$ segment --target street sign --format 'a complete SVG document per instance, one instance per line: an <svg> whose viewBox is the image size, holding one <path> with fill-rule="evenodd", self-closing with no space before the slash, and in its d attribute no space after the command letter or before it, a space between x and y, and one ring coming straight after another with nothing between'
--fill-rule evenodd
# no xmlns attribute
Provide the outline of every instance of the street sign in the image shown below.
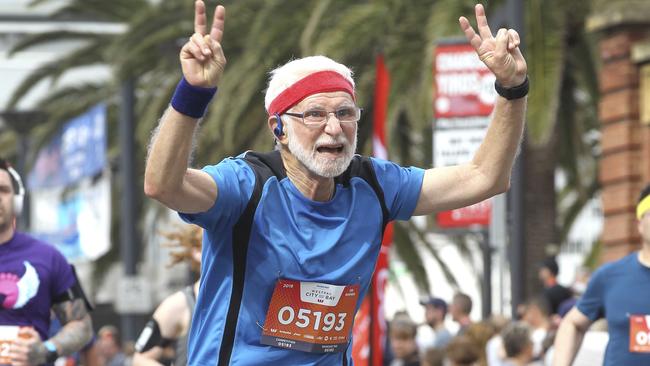
<svg viewBox="0 0 650 366"><path fill-rule="evenodd" d="M494 90L495 77L479 59L471 45L463 42L453 44L441 44L436 47L434 68L436 93L434 107L433 161L435 167L450 166L470 162L484 138L496 97ZM491 206L489 200L474 205L437 214L437 225L442 228L468 228L474 226L485 227L489 225Z"/></svg>

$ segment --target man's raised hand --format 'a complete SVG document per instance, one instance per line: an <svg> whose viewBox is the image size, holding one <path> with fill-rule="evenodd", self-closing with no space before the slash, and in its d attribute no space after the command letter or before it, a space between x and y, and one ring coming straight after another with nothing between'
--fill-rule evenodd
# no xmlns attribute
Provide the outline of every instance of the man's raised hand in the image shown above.
<svg viewBox="0 0 650 366"><path fill-rule="evenodd" d="M527 67L526 62L519 48L520 39L518 33L513 29L500 28L495 37L494 37L489 27L483 6L480 4L475 5L475 14L477 23L478 35L474 30L466 17L459 17L460 26L469 42L473 47L481 60L495 75L500 84L505 87L514 87L523 83L525 79L527 71Z"/></svg>
<svg viewBox="0 0 650 366"><path fill-rule="evenodd" d="M185 78L191 85L208 88L216 87L223 73L226 64L226 60L221 45L224 28L225 16L225 8L220 5L216 7L211 28L208 33L207 24L206 6L203 0L196 0L195 5L194 33L189 40L182 48L180 52L180 60L183 74Z"/></svg>

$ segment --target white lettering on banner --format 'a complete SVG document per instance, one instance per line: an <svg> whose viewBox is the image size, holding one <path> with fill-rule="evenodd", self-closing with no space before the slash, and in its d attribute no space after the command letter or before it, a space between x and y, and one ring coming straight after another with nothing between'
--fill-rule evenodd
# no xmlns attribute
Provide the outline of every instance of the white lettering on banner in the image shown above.
<svg viewBox="0 0 650 366"><path fill-rule="evenodd" d="M472 128L483 129L487 128L489 124L489 117L485 116L472 116L468 117L439 118L435 120L435 130L446 129L468 129Z"/></svg>
<svg viewBox="0 0 650 366"><path fill-rule="evenodd" d="M331 285L313 282L300 282L300 291L301 301L308 303L317 304L328 306L336 306L338 303L345 288L345 286L341 286Z"/></svg>
<svg viewBox="0 0 650 366"><path fill-rule="evenodd" d="M440 74L436 76L437 85L439 94L448 96L459 95L473 95L477 93L477 89L480 84L479 74L475 73L466 73L462 74Z"/></svg>
<svg viewBox="0 0 650 366"><path fill-rule="evenodd" d="M483 62L481 62L475 52L451 52L447 53L441 53L436 56L436 72L467 70L487 70L487 68Z"/></svg>
<svg viewBox="0 0 650 366"><path fill-rule="evenodd" d="M452 73L448 74L438 74L436 77L437 92L439 96L453 97L454 96L478 96L479 100L484 104L493 105L496 99L496 95L494 89L495 76L491 73L482 75L478 73Z"/></svg>

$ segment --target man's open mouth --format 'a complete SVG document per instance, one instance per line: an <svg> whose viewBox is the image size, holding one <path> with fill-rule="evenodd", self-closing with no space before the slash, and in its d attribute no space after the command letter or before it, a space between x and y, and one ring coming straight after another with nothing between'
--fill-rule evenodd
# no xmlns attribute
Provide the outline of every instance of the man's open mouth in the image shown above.
<svg viewBox="0 0 650 366"><path fill-rule="evenodd" d="M344 145L323 145L316 148L317 152L322 153L339 154L343 152Z"/></svg>

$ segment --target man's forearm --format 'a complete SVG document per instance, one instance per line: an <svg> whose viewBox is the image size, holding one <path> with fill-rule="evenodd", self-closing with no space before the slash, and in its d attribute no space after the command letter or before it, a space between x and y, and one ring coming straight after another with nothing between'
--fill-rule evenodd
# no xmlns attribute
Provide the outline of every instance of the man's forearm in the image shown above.
<svg viewBox="0 0 650 366"><path fill-rule="evenodd" d="M572 363L582 342L584 336L584 332L576 327L576 325L569 321L563 321L558 330L554 343L554 352L552 366L570 366Z"/></svg>
<svg viewBox="0 0 650 366"><path fill-rule="evenodd" d="M478 167L499 191L504 190L509 186L510 177L512 168L523 134L527 100L526 97L513 100L507 100L501 97L497 97L492 119L483 142L475 154L473 160L473 164Z"/></svg>
<svg viewBox="0 0 650 366"><path fill-rule="evenodd" d="M73 320L64 325L56 335L49 339L56 347L59 355L66 356L78 351L88 344L92 338L92 323L89 315L85 315L85 317L79 320Z"/></svg>
<svg viewBox="0 0 650 366"><path fill-rule="evenodd" d="M55 346L59 355L68 355L74 352L78 351L92 339L92 322L87 310L84 300L80 298L75 299L54 305L53 309L62 325L62 327L56 335L49 339Z"/></svg>
<svg viewBox="0 0 650 366"><path fill-rule="evenodd" d="M163 195L176 188L180 187L188 167L189 159L193 146L194 135L197 124L197 120L179 113L170 106L164 114L156 132L152 138L145 170L145 192L150 196L154 197Z"/></svg>

